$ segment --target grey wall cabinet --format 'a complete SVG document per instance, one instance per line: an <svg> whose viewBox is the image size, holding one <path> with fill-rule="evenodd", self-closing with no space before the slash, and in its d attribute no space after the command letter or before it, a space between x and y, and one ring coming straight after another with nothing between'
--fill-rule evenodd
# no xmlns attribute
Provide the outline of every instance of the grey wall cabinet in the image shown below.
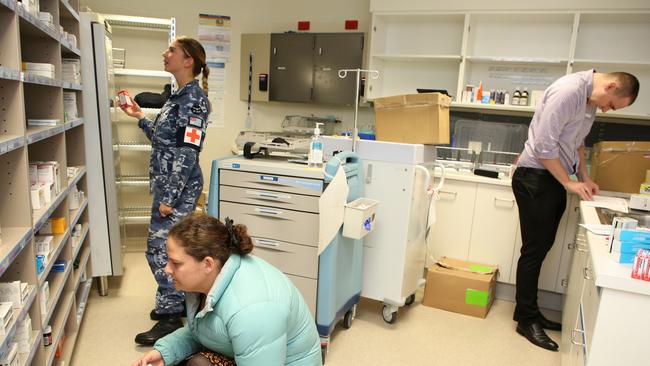
<svg viewBox="0 0 650 366"><path fill-rule="evenodd" d="M331 33L317 34L295 33L271 34L270 74L269 78L270 94L268 98L272 101L297 102L307 102L327 104L353 104L355 91L354 78L339 79L338 74L339 69L361 68L362 64L364 35L360 33Z"/></svg>

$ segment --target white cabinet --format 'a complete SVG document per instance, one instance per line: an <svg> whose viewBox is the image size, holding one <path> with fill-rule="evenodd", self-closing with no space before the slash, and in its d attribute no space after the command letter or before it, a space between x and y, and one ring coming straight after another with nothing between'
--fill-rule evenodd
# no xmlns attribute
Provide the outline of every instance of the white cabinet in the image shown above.
<svg viewBox="0 0 650 366"><path fill-rule="evenodd" d="M643 363L647 360L647 310L650 305L650 283L630 278L630 267L612 261L607 250L607 240L605 236L597 236L579 228L565 300L562 320L563 328L560 348L562 365L598 366L621 365L629 365ZM598 224L600 221L594 208L582 205L581 212L583 223Z"/></svg>
<svg viewBox="0 0 650 366"><path fill-rule="evenodd" d="M517 231L518 215L517 207L511 187L483 184L479 184L477 189L473 223L471 229L471 238L468 259L472 261L498 265L499 271L499 281L504 282L510 282L510 275L515 239Z"/></svg>
<svg viewBox="0 0 650 366"><path fill-rule="evenodd" d="M443 189L439 193L440 199L436 202L437 218L435 225L431 228L431 232L429 238L430 254L435 259L443 256L447 256L453 258L464 259L468 258L472 223L473 222L477 183L446 179ZM427 258L427 266L433 265L431 258Z"/></svg>
<svg viewBox="0 0 650 366"><path fill-rule="evenodd" d="M541 269L538 285L539 289L559 293L564 293L565 287L567 286L569 265L572 257L572 248L574 243L579 214L578 210L579 198L575 195L571 194L567 196L567 206L559 224L554 243L551 249L547 254ZM510 283L516 283L516 273L522 245L520 227L517 228L516 241L512 262L512 270L510 276Z"/></svg>
<svg viewBox="0 0 650 366"><path fill-rule="evenodd" d="M443 256L459 259L498 265L500 273L498 278L499 282L515 284L517 264L520 255L521 239L517 206L511 187L501 181L491 183L490 179L476 178L446 179L444 187L439 193L440 198L436 204L436 222L432 227L428 240L429 252L427 266L432 265L434 260ZM567 207L559 226L554 245L545 260L540 274L539 289L563 294L566 285L579 213L577 209L579 198L570 194L567 199Z"/></svg>
<svg viewBox="0 0 650 366"><path fill-rule="evenodd" d="M482 80L484 90L499 89L513 91L518 87L533 90L543 90L559 77L573 72L595 68L599 71L628 71L637 76L643 85L650 83L650 47L642 47L650 36L650 12L646 10L632 12L544 11L486 12L476 11L454 12L417 12L409 13L373 12L371 32L369 67L380 71L380 79L368 80L366 95L369 100L390 95L415 93L417 88L446 89L454 98L452 109L480 109L533 114L534 108L529 106L476 105L460 103L461 92L466 84L478 85ZM646 120L650 118L650 92L642 89L636 103L621 112L607 114L607 116ZM605 43L612 47L601 47Z"/></svg>

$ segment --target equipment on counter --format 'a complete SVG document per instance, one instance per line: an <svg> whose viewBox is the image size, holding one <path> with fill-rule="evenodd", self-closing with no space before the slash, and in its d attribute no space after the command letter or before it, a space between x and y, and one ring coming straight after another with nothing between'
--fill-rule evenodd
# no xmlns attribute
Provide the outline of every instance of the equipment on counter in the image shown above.
<svg viewBox="0 0 650 366"><path fill-rule="evenodd" d="M241 131L235 140L238 149L242 151L244 156L248 159L252 159L257 156L262 155L268 156L272 155L290 157L306 160L309 150L310 144L314 130L315 123L323 124L320 130L322 134L329 135L334 133L336 123L342 122L334 117L323 117L288 115L283 119L281 132L271 132Z"/></svg>

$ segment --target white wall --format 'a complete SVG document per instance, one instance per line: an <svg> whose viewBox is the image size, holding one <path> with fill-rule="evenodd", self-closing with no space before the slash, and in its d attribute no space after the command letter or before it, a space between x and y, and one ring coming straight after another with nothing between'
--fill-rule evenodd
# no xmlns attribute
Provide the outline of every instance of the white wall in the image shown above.
<svg viewBox="0 0 650 366"><path fill-rule="evenodd" d="M239 42L241 33L266 33L296 30L298 21L303 20L311 21L311 32L344 32L344 20L355 19L359 21L359 32L367 32L370 24L369 0L330 0L326 1L306 0L226 0L222 1L206 0L177 1L159 0L81 0L81 5L90 7L95 12L104 13L165 18L175 17L177 21L177 34L196 38L199 12L231 16L232 45L230 60L227 67L226 78L225 128L212 128L208 131L204 149L201 155L201 164L206 182L204 189L208 189L207 182L209 178L211 161L215 158L229 154L235 137L243 129L246 115L246 103L239 100L240 46ZM330 107L293 103L253 103L252 114L255 129L261 131L278 130L285 115L295 114L323 116L334 115L347 125L351 125L353 120L353 107ZM153 68L162 68L160 55L164 48L164 44L153 42L145 49L136 51L128 50L127 63ZM374 121L374 112L367 108L360 112L359 123L368 123ZM119 36L123 38L124 34L120 31Z"/></svg>
<svg viewBox="0 0 650 366"><path fill-rule="evenodd" d="M648 9L650 6L649 0L620 0L616 1L608 0L547 0L541 1L519 0L441 0L403 0L399 1L391 0L370 0L370 9L372 12L387 11L442 11L465 10L479 10L483 11L496 10L581 10L585 9L592 10L611 10Z"/></svg>

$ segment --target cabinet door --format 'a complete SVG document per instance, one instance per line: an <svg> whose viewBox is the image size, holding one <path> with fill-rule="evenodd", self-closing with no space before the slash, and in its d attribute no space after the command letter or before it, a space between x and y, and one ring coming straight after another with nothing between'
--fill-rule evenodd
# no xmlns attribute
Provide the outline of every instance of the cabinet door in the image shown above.
<svg viewBox="0 0 650 366"><path fill-rule="evenodd" d="M565 239L567 231L574 233L575 229L567 230L567 223L569 221L571 202L568 197L567 202L567 206L559 224L554 243L551 249L547 254L541 269L538 286L539 289L554 292L556 291L559 276L566 280L568 276L566 272L568 270L567 266L564 271L560 271L561 260L568 248L568 243ZM520 252L522 244L521 237L521 228L518 226L516 237L516 243L513 255L512 270L510 278L511 283L516 283L516 273L520 256ZM563 288L561 287L563 293Z"/></svg>
<svg viewBox="0 0 650 366"><path fill-rule="evenodd" d="M474 214L474 218L471 233L469 256L470 261L479 262L498 265L500 273L498 281L510 283L510 277L518 220L518 213L514 195L509 186L499 186L484 184L478 184Z"/></svg>
<svg viewBox="0 0 650 366"><path fill-rule="evenodd" d="M451 180L447 179L444 186L440 192L440 198L436 204L436 223L432 226L428 241L429 247L429 255L435 259L444 256L450 257L456 259L467 260L469 251L469 247L476 195L476 188L477 184L468 182ZM427 266L431 265L431 259L427 255Z"/></svg>
<svg viewBox="0 0 650 366"><path fill-rule="evenodd" d="M568 199L568 205L566 213L567 217L565 234L563 242L561 243L562 249L562 253L558 270L558 274L555 286L555 292L560 293L565 293L568 283L571 262L574 251L573 248L575 245L575 240L580 217L580 197L574 194L569 194Z"/></svg>
<svg viewBox="0 0 650 366"><path fill-rule="evenodd" d="M571 347L572 333L576 325L576 318L580 315L579 312L582 290L584 282L583 271L588 255L585 228L579 228L576 237L568 281L568 285L565 293L564 300L562 318L562 341L560 347L562 354L563 364L567 364L563 360L569 356L567 352Z"/></svg>
<svg viewBox="0 0 650 366"><path fill-rule="evenodd" d="M349 73L345 79L339 78L338 69L352 69L361 68L363 53L363 33L333 33L331 34L317 34L315 38L314 57L314 80L313 101L317 103L334 104L354 104L356 89L355 85L356 77L355 73Z"/></svg>
<svg viewBox="0 0 650 366"><path fill-rule="evenodd" d="M275 101L298 102L309 102L311 99L313 80L313 59L312 55L314 46L314 35L310 34L303 34L288 33L284 34L271 34L271 56L270 63L271 65L269 79L270 87L270 100Z"/></svg>
<svg viewBox="0 0 650 366"><path fill-rule="evenodd" d="M591 342L593 338L595 325L597 320L600 301L600 291L595 282L593 266L591 258L588 258L584 267L583 268L583 278L585 279L582 292L582 305L586 346L586 349L589 350L591 346Z"/></svg>

